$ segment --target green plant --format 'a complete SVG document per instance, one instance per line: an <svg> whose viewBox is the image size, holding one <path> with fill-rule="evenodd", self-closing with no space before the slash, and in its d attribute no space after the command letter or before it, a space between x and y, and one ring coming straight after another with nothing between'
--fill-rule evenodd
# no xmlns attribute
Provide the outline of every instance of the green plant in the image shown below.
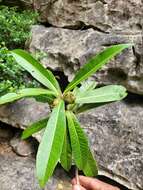
<svg viewBox="0 0 143 190"><path fill-rule="evenodd" d="M6 46L9 48L21 47L22 48L24 46L25 42L30 36L30 30L31 26L37 22L38 14L35 12L31 10L27 10L21 11L16 7L14 7L0 6L0 43L5 42Z"/></svg>
<svg viewBox="0 0 143 190"><path fill-rule="evenodd" d="M68 171L71 168L72 160L73 159L78 169L83 171L84 175L93 176L97 175L97 165L95 160L90 150L86 136L83 130L80 126L80 124L76 116L76 114L92 108L100 106L110 102L117 101L122 99L127 96L126 90L123 86L111 85L94 89L96 88L96 83L92 82L87 82L81 83L84 81L90 76L98 70L106 63L112 58L126 48L132 45L130 44L122 44L109 47L102 52L91 59L78 71L74 78L62 93L60 87L53 74L48 70L47 70L29 54L22 50L14 50L10 52L14 57L19 65L23 67L27 71L46 88L28 88L20 90L14 93L9 93L5 95L0 97L0 104L5 104L19 99L25 97L40 97L51 105L52 110L51 114L44 119L33 124L26 129L23 133L22 137L23 139L27 138L36 132L40 130L45 128L44 134L41 142L39 146L36 161L37 176L41 187L44 187L47 181L52 174L58 162L60 162L63 168ZM82 86L78 87L79 83Z"/></svg>
<svg viewBox="0 0 143 190"><path fill-rule="evenodd" d="M40 85L37 81L32 78L30 74L26 71L19 65L18 65L13 57L9 52L7 48L6 48L4 44L3 43L0 47L0 95L5 94L5 93L14 91L18 89L21 89L27 87L36 87L40 86Z"/></svg>

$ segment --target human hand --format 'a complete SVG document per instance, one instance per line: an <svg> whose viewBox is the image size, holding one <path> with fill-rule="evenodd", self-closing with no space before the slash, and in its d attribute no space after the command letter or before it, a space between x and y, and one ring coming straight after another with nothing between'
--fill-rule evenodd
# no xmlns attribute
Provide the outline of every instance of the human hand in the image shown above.
<svg viewBox="0 0 143 190"><path fill-rule="evenodd" d="M73 184L72 190L120 190L119 188L108 184L101 181L97 179L83 176L79 176L79 179L80 185L77 185L76 180L77 179L73 179L72 182L72 186Z"/></svg>

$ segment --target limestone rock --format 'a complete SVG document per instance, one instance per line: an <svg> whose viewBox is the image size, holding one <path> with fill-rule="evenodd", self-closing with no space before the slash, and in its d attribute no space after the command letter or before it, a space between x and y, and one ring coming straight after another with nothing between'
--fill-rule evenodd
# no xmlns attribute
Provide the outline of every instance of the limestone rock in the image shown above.
<svg viewBox="0 0 143 190"><path fill-rule="evenodd" d="M8 104L0 107L0 121L2 121L15 127L19 128L23 128L23 129L35 121L37 121L43 118L47 117L50 111L48 104L36 102L34 99L23 99L21 100L20 100L15 103Z"/></svg>
<svg viewBox="0 0 143 190"><path fill-rule="evenodd" d="M18 133L10 140L10 144L13 150L17 155L21 156L26 157L35 153L36 153L35 150L35 145L33 141L29 140L22 140L21 137L21 133Z"/></svg>
<svg viewBox="0 0 143 190"><path fill-rule="evenodd" d="M71 80L78 69L90 58L99 52L106 47L114 44L125 43L134 43L134 49L130 48L126 50L119 55L115 58L100 71L96 73L94 77L99 83L106 84L121 84L125 86L131 92L139 94L143 94L143 44L141 31L135 35L130 32L120 34L114 33L106 34L96 31L92 29L84 30L73 30L57 28L52 27L48 28L38 25L40 26L34 26L32 30L32 38L29 47L30 51L34 53L40 52L44 54L43 58L41 55L41 61L45 66L50 68L54 70L59 70L64 72L67 77Z"/></svg>
<svg viewBox="0 0 143 190"><path fill-rule="evenodd" d="M0 143L0 189L3 190L40 190L41 188L39 187L35 172L35 159L33 156L25 157L21 157L14 153L11 148L8 144L8 142L6 143ZM71 190L70 179L67 175L62 169L58 168L57 168L55 172L53 177L51 178L47 184L47 186L42 190Z"/></svg>
<svg viewBox="0 0 143 190"><path fill-rule="evenodd" d="M34 2L41 14L41 21L49 23L54 26L61 27L76 29L82 28L91 27L103 32L118 31L142 31L142 19L143 13L142 4L142 0L117 0L75 0L77 1L69 0L35 0Z"/></svg>

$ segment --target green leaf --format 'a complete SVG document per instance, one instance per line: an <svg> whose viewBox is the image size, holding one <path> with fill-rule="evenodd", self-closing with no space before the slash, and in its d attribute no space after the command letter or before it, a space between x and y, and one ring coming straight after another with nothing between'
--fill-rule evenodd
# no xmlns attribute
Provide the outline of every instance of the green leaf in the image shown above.
<svg viewBox="0 0 143 190"><path fill-rule="evenodd" d="M50 104L54 101L55 97L55 96L50 95L50 96L45 95L42 95L34 97L36 101L44 103L48 103L47 102Z"/></svg>
<svg viewBox="0 0 143 190"><path fill-rule="evenodd" d="M36 164L37 176L41 187L44 187L47 181L51 176L60 158L62 150L64 140L66 129L65 107L63 100L62 99L59 103L53 110L50 117L46 128L41 142L39 146L36 160Z"/></svg>
<svg viewBox="0 0 143 190"><path fill-rule="evenodd" d="M52 90L53 91L58 95L61 92L60 89L59 85L56 79L52 73L52 72L46 69L36 60L28 53L25 51L20 49L16 49L16 50L11 51L11 53L14 57L18 64L26 70L37 80L45 86Z"/></svg>
<svg viewBox="0 0 143 190"><path fill-rule="evenodd" d="M70 140L72 149L72 153L74 158L74 160L77 166L80 170L82 170L86 164L87 160L88 144L87 138L86 137L79 123L73 113L69 111L67 111L66 114L68 123L68 127L70 136Z"/></svg>
<svg viewBox="0 0 143 190"><path fill-rule="evenodd" d="M39 132L41 130L46 127L49 117L44 119L43 119L34 123L29 126L27 126L29 127L25 129L22 134L22 139L25 139L29 137L35 133Z"/></svg>
<svg viewBox="0 0 143 190"><path fill-rule="evenodd" d="M96 103L84 104L76 108L74 111L76 114L82 113L89 110L102 106L103 106L109 103L105 102L103 103ZM111 103L111 102L110 101L110 103Z"/></svg>
<svg viewBox="0 0 143 190"><path fill-rule="evenodd" d="M88 150L87 157L87 161L83 169L83 171L86 176L90 176L91 177L99 175L98 174L98 169L96 161L93 156L89 148Z"/></svg>
<svg viewBox="0 0 143 190"><path fill-rule="evenodd" d="M90 91L91 90L95 89L96 85L97 87L97 82L96 81L86 80L88 81L84 81L81 83L81 87L79 88L80 92Z"/></svg>
<svg viewBox="0 0 143 190"><path fill-rule="evenodd" d="M61 155L60 160L62 167L67 171L69 171L71 168L72 162L72 158L71 147L69 139L68 131L66 131L64 141Z"/></svg>
<svg viewBox="0 0 143 190"><path fill-rule="evenodd" d="M88 63L83 66L77 73L74 78L71 82L67 87L64 92L65 93L71 90L76 86L82 81L86 79L93 74L98 70L111 59L116 55L126 48L127 48L133 45L131 44L121 44L117 45L114 45L110 47L109 47L88 61Z"/></svg>
<svg viewBox="0 0 143 190"><path fill-rule="evenodd" d="M127 96L126 90L127 89L122 86L118 85L107 85L109 86L102 87L94 90L88 91L84 93L78 94L80 95L76 97L76 103L83 104L92 103L96 103L111 102L120 100Z"/></svg>
<svg viewBox="0 0 143 190"><path fill-rule="evenodd" d="M45 95L49 96L49 97L54 95L55 94L51 91L45 89L37 88L27 88L19 90L17 92L7 93L7 94L0 97L0 105L15 101L16 100L26 97L33 97L41 95Z"/></svg>
<svg viewBox="0 0 143 190"><path fill-rule="evenodd" d="M88 80L89 81L83 81L80 87L81 88L76 87L74 88L73 93L76 97L79 93L87 92L87 91L95 89L96 85L97 87L97 82Z"/></svg>

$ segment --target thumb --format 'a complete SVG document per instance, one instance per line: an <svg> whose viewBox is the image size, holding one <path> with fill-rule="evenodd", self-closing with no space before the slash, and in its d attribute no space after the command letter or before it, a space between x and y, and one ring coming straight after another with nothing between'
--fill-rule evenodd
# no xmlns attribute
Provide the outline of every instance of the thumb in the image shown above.
<svg viewBox="0 0 143 190"><path fill-rule="evenodd" d="M72 190L87 190L81 186L76 184L75 186L74 184Z"/></svg>

